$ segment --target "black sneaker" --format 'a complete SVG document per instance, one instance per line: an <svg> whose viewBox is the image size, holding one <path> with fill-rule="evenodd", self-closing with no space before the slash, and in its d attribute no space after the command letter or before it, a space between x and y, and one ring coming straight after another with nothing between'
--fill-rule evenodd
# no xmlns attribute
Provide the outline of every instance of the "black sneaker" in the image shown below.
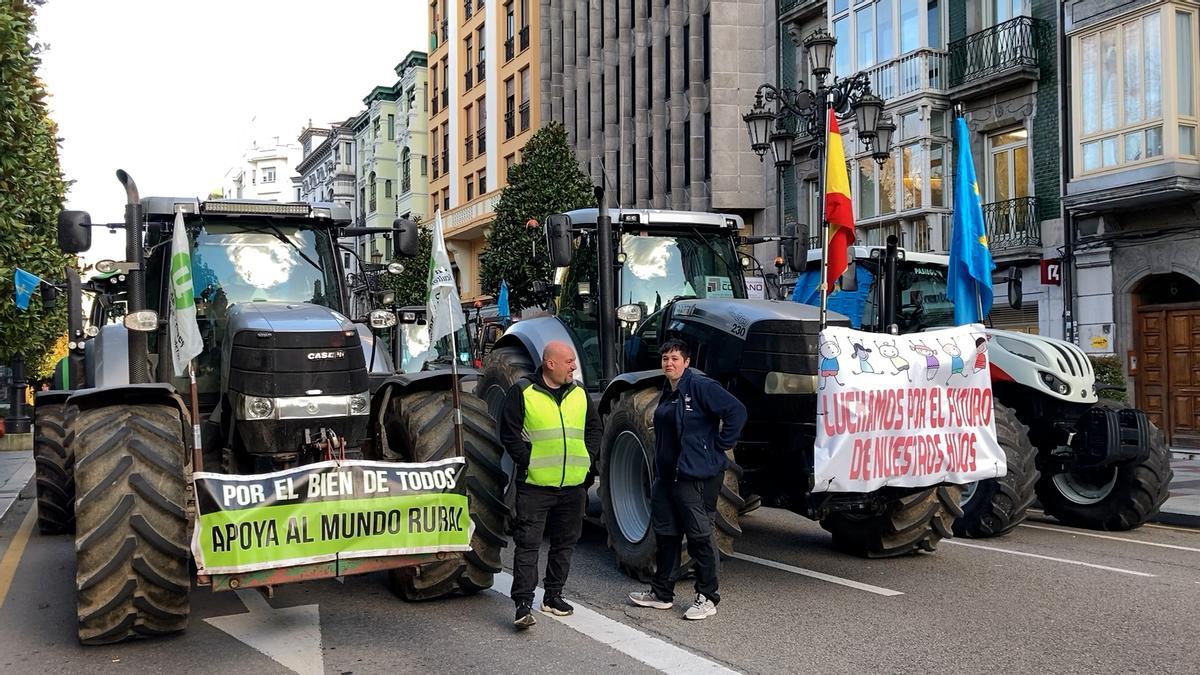
<svg viewBox="0 0 1200 675"><path fill-rule="evenodd" d="M520 629L526 629L536 624L536 619L533 615L531 605L527 603L522 603L517 606L514 622L515 626Z"/></svg>
<svg viewBox="0 0 1200 675"><path fill-rule="evenodd" d="M552 614L559 616L568 616L573 614L573 606L564 601L561 596L544 597L541 607L541 612Z"/></svg>

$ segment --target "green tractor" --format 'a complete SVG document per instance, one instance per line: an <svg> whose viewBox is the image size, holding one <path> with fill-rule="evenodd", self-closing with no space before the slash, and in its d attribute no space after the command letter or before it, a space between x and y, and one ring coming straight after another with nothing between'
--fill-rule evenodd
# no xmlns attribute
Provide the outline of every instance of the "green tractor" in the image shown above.
<svg viewBox="0 0 1200 675"><path fill-rule="evenodd" d="M372 331L396 324L396 314L381 310L356 323L345 316L348 300L338 238L388 232L401 255L417 251L415 224L401 220L388 230L349 227L349 212L338 205L156 197L142 199L128 173L117 171L127 198L124 227L127 259L104 266L125 276L125 312L120 323L104 323L85 349L86 382L65 397L61 444L72 461L79 641L90 645L184 630L189 617L189 553L195 517L192 471L252 476L306 465L329 458L416 462L455 456L450 373L440 369L397 372L390 351ZM472 524L470 551L354 558L233 574L200 574L195 581L221 591L388 570L392 590L409 601L476 592L489 587L500 568L505 518L500 448L482 402L462 392L465 487ZM203 350L194 360L197 393L191 406L185 402L190 382L173 371L168 322L174 277L190 272ZM81 253L90 247L90 216L67 210L59 218L59 243L64 252ZM171 269L172 222L182 213L190 247L191 269ZM193 441L192 407L199 408L199 446Z"/></svg>
<svg viewBox="0 0 1200 675"><path fill-rule="evenodd" d="M597 401L605 422L597 500L589 512L602 520L622 571L645 579L653 570L655 542L650 525L650 488L655 475L652 413L663 384L657 348L668 338L681 338L692 348L692 365L721 383L745 404L750 416L733 457L737 471L728 471L718 504L717 535L721 551L730 554L741 515L760 503L786 508L820 522L833 533L834 546L854 555L884 557L934 550L941 539L951 535L951 524L959 515L960 485L942 484L921 488L885 488L869 493L813 493L819 318L818 309L786 301L748 299L739 245L758 243L768 238L741 236L742 220L734 215L677 211L585 209L548 217L546 225L552 265L560 269L553 288L556 315L522 320L510 326L487 356L478 390L495 416L509 386L538 366L543 345L554 339L573 345L581 365L577 377ZM830 325L849 325L846 316L830 314ZM792 237L789 253L799 255L798 239Z"/></svg>

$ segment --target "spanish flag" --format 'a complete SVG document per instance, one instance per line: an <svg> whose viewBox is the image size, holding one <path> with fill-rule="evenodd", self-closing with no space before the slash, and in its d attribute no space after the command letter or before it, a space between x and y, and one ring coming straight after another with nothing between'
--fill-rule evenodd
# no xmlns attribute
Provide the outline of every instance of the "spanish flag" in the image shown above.
<svg viewBox="0 0 1200 675"><path fill-rule="evenodd" d="M829 112L825 175L825 218L829 225L829 238L826 243L828 265L826 273L827 292L833 292L835 282L845 271L848 264L847 249L855 240L853 212L843 142L835 113L831 108Z"/></svg>

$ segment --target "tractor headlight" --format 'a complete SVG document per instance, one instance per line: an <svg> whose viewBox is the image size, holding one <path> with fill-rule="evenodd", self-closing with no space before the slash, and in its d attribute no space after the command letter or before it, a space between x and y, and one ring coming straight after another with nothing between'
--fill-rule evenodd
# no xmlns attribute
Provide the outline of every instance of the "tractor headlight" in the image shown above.
<svg viewBox="0 0 1200 675"><path fill-rule="evenodd" d="M1070 394L1071 389L1069 385L1065 382L1051 373L1042 371L1040 374L1043 383L1053 391L1064 396Z"/></svg>
<svg viewBox="0 0 1200 675"><path fill-rule="evenodd" d="M362 415L368 413L369 403L368 393L365 393L352 395L349 402L350 412L351 415Z"/></svg>
<svg viewBox="0 0 1200 675"><path fill-rule="evenodd" d="M153 332L158 327L158 319L157 312L150 310L142 310L126 314L123 321L126 328L133 331L146 332Z"/></svg>
<svg viewBox="0 0 1200 675"><path fill-rule="evenodd" d="M764 392L768 394L808 394L815 393L817 389L817 376L772 371L767 374L765 381Z"/></svg>
<svg viewBox="0 0 1200 675"><path fill-rule="evenodd" d="M247 396L243 400L245 419L250 420L254 420L270 418L274 412L275 408L273 400L269 398L252 396Z"/></svg>

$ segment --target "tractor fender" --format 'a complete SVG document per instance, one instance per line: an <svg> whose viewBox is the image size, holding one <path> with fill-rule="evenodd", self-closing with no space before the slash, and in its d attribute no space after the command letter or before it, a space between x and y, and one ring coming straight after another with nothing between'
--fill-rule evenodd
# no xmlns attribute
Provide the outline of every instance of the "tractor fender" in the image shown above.
<svg viewBox="0 0 1200 675"><path fill-rule="evenodd" d="M629 390L642 388L646 386L652 386L660 389L666 377L661 370L647 370L621 374L612 380L603 392L599 407L600 416L607 416L612 406L622 393Z"/></svg>
<svg viewBox="0 0 1200 675"><path fill-rule="evenodd" d="M76 406L81 410L120 405L154 404L171 405L179 409L185 424L190 423L191 416L186 404L174 387L166 383L148 383L146 384L128 384L96 388L82 389L70 394L66 401L69 406Z"/></svg>
<svg viewBox="0 0 1200 675"><path fill-rule="evenodd" d="M521 346L528 353L535 370L541 366L543 350L548 343L556 340L561 341L571 346L575 353L578 363L582 364L584 360L580 354L580 348L573 336L559 318L552 316L544 316L519 321L513 324L496 343L493 349L508 346ZM579 367L575 372L575 379L584 387L588 384L584 379L583 368Z"/></svg>
<svg viewBox="0 0 1200 675"><path fill-rule="evenodd" d="M42 392L36 392L34 396L35 402L35 407L42 405L48 405L65 403L73 392L66 390L50 390Z"/></svg>

